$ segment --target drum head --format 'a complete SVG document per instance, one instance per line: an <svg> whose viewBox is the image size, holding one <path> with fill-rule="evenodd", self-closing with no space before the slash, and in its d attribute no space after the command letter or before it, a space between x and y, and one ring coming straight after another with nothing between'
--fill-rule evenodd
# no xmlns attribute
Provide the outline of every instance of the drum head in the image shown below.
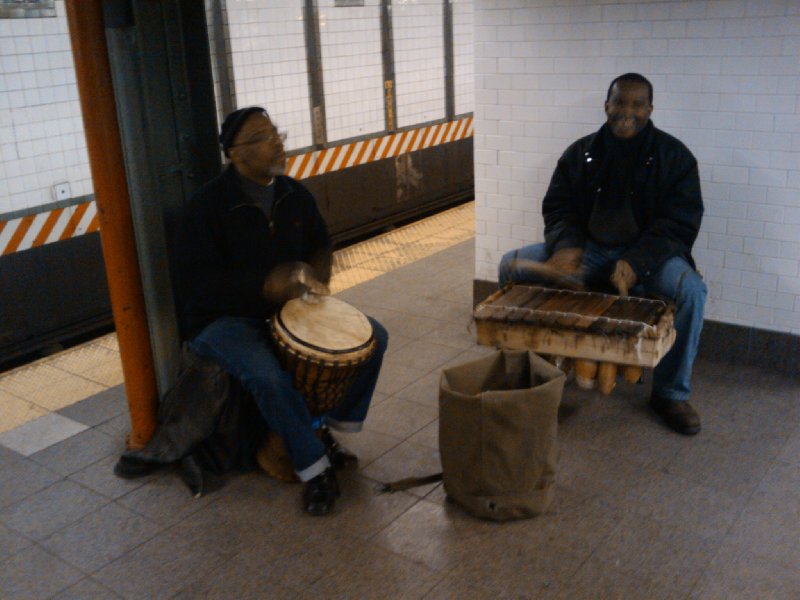
<svg viewBox="0 0 800 600"><path fill-rule="evenodd" d="M284 341L295 347L299 346L335 355L354 352L368 347L372 340L372 326L364 314L354 307L345 302L329 296L321 296L318 303L309 303L298 298L287 302L277 316L280 327L290 339Z"/></svg>

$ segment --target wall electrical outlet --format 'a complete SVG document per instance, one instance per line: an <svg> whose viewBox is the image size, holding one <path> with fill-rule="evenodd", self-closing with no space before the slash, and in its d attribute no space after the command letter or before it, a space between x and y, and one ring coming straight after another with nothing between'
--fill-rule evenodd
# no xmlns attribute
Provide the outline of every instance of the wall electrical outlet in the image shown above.
<svg viewBox="0 0 800 600"><path fill-rule="evenodd" d="M52 189L53 196L55 200L65 200L70 198L71 196L70 184L67 182L63 183L55 184Z"/></svg>

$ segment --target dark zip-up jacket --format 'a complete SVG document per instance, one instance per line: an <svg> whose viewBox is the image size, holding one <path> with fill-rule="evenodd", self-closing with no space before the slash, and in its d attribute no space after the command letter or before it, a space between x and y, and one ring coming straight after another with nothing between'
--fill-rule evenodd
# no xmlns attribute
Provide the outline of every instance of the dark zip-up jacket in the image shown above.
<svg viewBox="0 0 800 600"><path fill-rule="evenodd" d="M646 131L630 191L635 219L642 234L621 257L628 262L641 280L650 275L668 259L678 255L694 266L691 250L699 231L703 213L703 208L697 162L687 147L676 138L658 129L650 121ZM542 208L545 224L545 239L550 253L562 248L584 247L589 237L587 227L594 203L604 191L602 183L605 179L604 167L607 163L602 142L604 125L599 131L578 140L569 147L560 158L543 202Z"/></svg>
<svg viewBox="0 0 800 600"><path fill-rule="evenodd" d="M183 339L191 339L207 325L223 315L268 319L278 307L262 298L262 289L268 273L279 264L300 261L316 264L329 264L331 244L326 225L310 192L296 180L285 176L275 177L275 197L270 216L261 207L247 202L238 185L238 176L232 164L220 175L209 182L194 194L185 213L178 238L177 265L178 304Z"/></svg>

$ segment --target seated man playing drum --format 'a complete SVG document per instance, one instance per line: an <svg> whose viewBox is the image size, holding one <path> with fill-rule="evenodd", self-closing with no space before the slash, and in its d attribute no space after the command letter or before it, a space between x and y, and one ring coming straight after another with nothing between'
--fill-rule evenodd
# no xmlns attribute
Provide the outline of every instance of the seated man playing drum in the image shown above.
<svg viewBox="0 0 800 600"><path fill-rule="evenodd" d="M331 271L331 245L327 229L311 193L294 179L281 175L285 167L284 139L262 107L248 107L231 112L221 126L220 144L231 162L227 169L195 193L187 210L178 244L179 296L185 334L193 351L218 362L252 394L268 427L282 438L298 478L304 482L303 501L305 510L312 515L329 514L340 491L334 469L356 460L346 452L327 430L327 426L350 433L361 430L377 380L388 338L385 328L370 318L376 349L361 368L340 403L325 416L326 425L318 437L303 394L293 387L293 375L282 369L270 338L268 321L286 301L317 291L326 291Z"/></svg>
<svg viewBox="0 0 800 600"><path fill-rule="evenodd" d="M598 131L576 141L561 155L542 204L546 243L526 246L505 254L499 266L499 280L502 285L508 282L533 283L540 277L524 266L532 261L580 281L613 285L621 294L654 295L671 299L676 305L675 323L676 342L654 370L650 407L674 430L687 436L701 431L700 417L689 403L691 374L703 323L706 287L696 269L690 252L700 228L703 210L697 160L682 142L655 127L651 121L653 86L644 76L632 72L615 78L609 87L605 104L606 122Z"/></svg>

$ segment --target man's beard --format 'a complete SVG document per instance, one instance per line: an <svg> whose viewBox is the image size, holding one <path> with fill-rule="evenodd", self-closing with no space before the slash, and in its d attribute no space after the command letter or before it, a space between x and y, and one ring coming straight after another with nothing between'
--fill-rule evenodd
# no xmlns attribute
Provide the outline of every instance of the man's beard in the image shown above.
<svg viewBox="0 0 800 600"><path fill-rule="evenodd" d="M285 160L278 163L274 163L268 166L266 169L267 172L270 177L273 177L284 174L286 169L286 164Z"/></svg>

